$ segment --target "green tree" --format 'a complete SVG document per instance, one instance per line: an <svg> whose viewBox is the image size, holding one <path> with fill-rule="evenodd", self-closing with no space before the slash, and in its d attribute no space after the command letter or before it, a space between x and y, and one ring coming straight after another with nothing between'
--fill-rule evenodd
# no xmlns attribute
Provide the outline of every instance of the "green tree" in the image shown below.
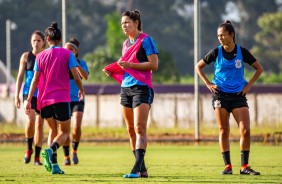
<svg viewBox="0 0 282 184"><path fill-rule="evenodd" d="M91 73L89 78L89 82L100 83L113 83L115 82L102 71L104 67L115 60L108 52L106 47L97 47L92 53L88 53L84 55L83 59L86 61L87 61L89 69Z"/></svg>
<svg viewBox="0 0 282 184"><path fill-rule="evenodd" d="M118 59L121 55L123 41L127 38L126 37L121 29L120 20L121 22L120 15L115 12L111 13L106 16L107 24L106 39L107 37L106 42L107 48L109 53L113 58Z"/></svg>
<svg viewBox="0 0 282 184"><path fill-rule="evenodd" d="M265 14L259 18L257 23L261 30L255 35L255 39L257 43L258 44L251 49L253 53L262 64L265 70L269 72L273 72L278 73L282 70L282 51L281 53L282 45L281 47L282 39L282 12L279 12L275 13L269 13Z"/></svg>
<svg viewBox="0 0 282 184"><path fill-rule="evenodd" d="M171 54L163 49L161 48L160 47L158 57L159 61L158 66L158 70L153 73L153 81L156 83L176 83L180 82L180 77L174 61Z"/></svg>

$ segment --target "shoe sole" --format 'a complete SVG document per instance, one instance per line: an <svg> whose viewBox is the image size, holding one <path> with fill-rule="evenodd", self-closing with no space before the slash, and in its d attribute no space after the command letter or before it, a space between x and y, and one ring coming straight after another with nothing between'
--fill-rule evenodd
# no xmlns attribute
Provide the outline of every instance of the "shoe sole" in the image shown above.
<svg viewBox="0 0 282 184"><path fill-rule="evenodd" d="M49 160L49 155L45 150L43 151L42 152L42 156L44 160L44 164L43 164L45 168L48 172L51 172L52 168L51 170L51 164Z"/></svg>

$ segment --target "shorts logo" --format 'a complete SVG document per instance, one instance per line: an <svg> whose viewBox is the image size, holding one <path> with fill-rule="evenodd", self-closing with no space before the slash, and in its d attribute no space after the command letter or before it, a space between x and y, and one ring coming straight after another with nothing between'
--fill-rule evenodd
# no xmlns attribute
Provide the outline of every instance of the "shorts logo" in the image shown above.
<svg viewBox="0 0 282 184"><path fill-rule="evenodd" d="M221 108L221 101L219 100L215 100L214 103L214 108Z"/></svg>
<svg viewBox="0 0 282 184"><path fill-rule="evenodd" d="M241 60L237 59L236 61L235 59L235 67L237 68L241 68L242 64L241 65Z"/></svg>

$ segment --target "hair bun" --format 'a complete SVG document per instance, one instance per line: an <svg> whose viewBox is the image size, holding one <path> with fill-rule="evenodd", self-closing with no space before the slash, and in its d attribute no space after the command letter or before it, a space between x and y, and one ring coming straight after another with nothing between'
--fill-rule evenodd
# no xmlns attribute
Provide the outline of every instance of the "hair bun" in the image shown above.
<svg viewBox="0 0 282 184"><path fill-rule="evenodd" d="M230 20L227 20L223 23L230 24L232 25L232 24Z"/></svg>
<svg viewBox="0 0 282 184"><path fill-rule="evenodd" d="M58 25L57 22L52 22L51 25L51 27L55 29L55 30L58 29Z"/></svg>

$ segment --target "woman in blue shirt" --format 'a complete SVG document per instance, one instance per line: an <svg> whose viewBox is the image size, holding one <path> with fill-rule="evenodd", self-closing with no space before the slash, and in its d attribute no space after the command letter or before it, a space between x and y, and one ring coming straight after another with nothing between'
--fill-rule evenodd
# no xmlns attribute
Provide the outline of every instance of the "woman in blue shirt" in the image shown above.
<svg viewBox="0 0 282 184"><path fill-rule="evenodd" d="M259 77L263 70L261 65L252 55L248 50L235 43L235 31L233 26L230 21L226 21L218 27L217 32L218 39L220 43L220 46L210 52L196 64L195 69L208 88L213 94L213 99L212 104L215 111L217 121L219 129L219 143L225 165L225 170L220 174L232 174L232 167L230 157L230 150L229 137L230 131L229 118L231 112L236 121L240 130L240 135L241 164L240 173L241 174L259 175L260 173L251 169L248 164L250 147L250 118L246 95L249 91L254 83ZM244 77L244 63L248 63L256 70L253 76L248 83ZM204 73L203 68L212 62L215 62L214 67L214 78L211 83Z"/></svg>
<svg viewBox="0 0 282 184"><path fill-rule="evenodd" d="M38 30L37 30L32 33L31 39L32 51L26 52L23 53L20 60L19 69L16 83L15 100L15 105L18 109L21 106L19 94L21 89L24 76L25 76L25 82L23 88L23 100L26 100L29 92L32 79L34 75L33 67L34 67L36 55L44 49L46 44L45 37L44 33ZM43 130L43 126L44 120L40 117L40 113L37 109L37 89L33 96L31 101L32 109L29 115L27 115L27 122L25 125L25 132L27 148L24 158L24 163L29 163L31 159L31 156L33 153L32 145L34 140L35 152L34 165L43 165L40 161L40 153L43 142L44 135Z"/></svg>
<svg viewBox="0 0 282 184"><path fill-rule="evenodd" d="M70 104L73 121L72 142L72 158L73 164L78 164L79 160L78 161L77 151L81 136L81 127L84 110L84 100L80 101L79 100L77 93L78 94L79 89L75 82L71 73L70 74L70 88L71 102ZM70 38L70 40L65 44L65 48L72 51L76 57L78 66L77 65L77 70L80 77L86 80L88 79L89 71L86 62L80 59L78 59L79 50L78 48L80 44L78 40L75 38ZM69 150L70 148L70 140L69 138L63 146L64 153L64 157L65 156L63 165L71 165Z"/></svg>

